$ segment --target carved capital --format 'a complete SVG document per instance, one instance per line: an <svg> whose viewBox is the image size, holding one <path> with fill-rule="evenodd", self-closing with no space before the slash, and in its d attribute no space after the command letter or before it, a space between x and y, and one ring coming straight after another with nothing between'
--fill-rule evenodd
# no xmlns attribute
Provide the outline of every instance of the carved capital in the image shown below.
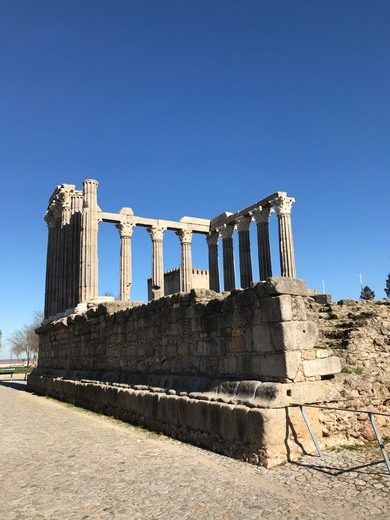
<svg viewBox="0 0 390 520"><path fill-rule="evenodd" d="M127 222L120 222L115 225L118 230L121 238L128 237L132 237L133 231L135 224Z"/></svg>
<svg viewBox="0 0 390 520"><path fill-rule="evenodd" d="M188 229L181 229L176 231L176 234L180 239L181 244L191 244L192 238L192 231Z"/></svg>
<svg viewBox="0 0 390 520"><path fill-rule="evenodd" d="M166 230L166 227L158 226L155 226L147 228L147 230L150 235L152 239L152 241L162 241L163 239L163 234Z"/></svg>
<svg viewBox="0 0 390 520"><path fill-rule="evenodd" d="M213 245L217 246L219 238L219 233L216 231L212 231L214 232L211 232L206 235L206 240L209 247Z"/></svg>
<svg viewBox="0 0 390 520"><path fill-rule="evenodd" d="M44 221L45 220L47 224L49 229L53 229L55 227L55 223L56 221L55 216L52 210L50 208L46 213L44 217Z"/></svg>
<svg viewBox="0 0 390 520"><path fill-rule="evenodd" d="M64 210L67 209L71 210L71 199L73 191L63 186L61 186L58 192L57 197L58 203Z"/></svg>
<svg viewBox="0 0 390 520"><path fill-rule="evenodd" d="M245 231L249 231L252 219L252 216L242 216L238 217L236 222L237 224L237 228L238 232Z"/></svg>
<svg viewBox="0 0 390 520"><path fill-rule="evenodd" d="M290 197L281 196L273 200L272 202L275 207L278 216L285 215L290 215L291 213L292 204L295 202L295 199Z"/></svg>
<svg viewBox="0 0 390 520"><path fill-rule="evenodd" d="M235 227L235 225L233 224L224 224L222 228L220 228L220 233L223 239L225 239L232 238Z"/></svg>
<svg viewBox="0 0 390 520"><path fill-rule="evenodd" d="M270 219L271 214L274 212L273 208L270 206L259 206L252 211L253 215L254 218L257 224L266 223L268 223Z"/></svg>

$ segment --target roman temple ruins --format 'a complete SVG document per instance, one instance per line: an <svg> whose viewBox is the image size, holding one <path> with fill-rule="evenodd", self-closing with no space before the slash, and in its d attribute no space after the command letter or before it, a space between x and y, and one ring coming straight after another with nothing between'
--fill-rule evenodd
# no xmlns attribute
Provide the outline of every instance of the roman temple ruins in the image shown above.
<svg viewBox="0 0 390 520"><path fill-rule="evenodd" d="M45 220L48 226L45 319L37 331L40 341L38 365L28 377L28 389L155 430L202 447L268 467L285 462L293 455L315 449L306 421L309 417L312 430L323 443L328 443L324 425L338 424L341 442L349 425L341 433L340 422L315 406L342 402L346 389L335 382L335 375L341 372L340 358L333 346L327 347L316 316L331 304L329 297L308 290L303 280L296 278L291 212L294 200L284 192L276 192L237 212L225 212L211 219L185 217L175 221L136 216L131 208L123 208L117 213L104 212L98 205L96 180L85 180L81 191L68 184L58 186L50 198ZM120 245L119 299L98 294L98 235L100 222L112 223L118 229ZM151 271L148 302L131 301L132 257L141 253L132 249L132 235L136 225L147 230L151 240ZM176 233L181 249L180 268L164 273L163 238L169 232ZM204 247L208 249L208 269L196 269L192 264L192 238L194 234L204 235ZM270 241L270 218L277 218L280 276L273 274ZM253 279L253 259L258 262L259 281ZM302 405L313 406L302 416ZM251 243L251 236L256 238L256 244Z"/></svg>
<svg viewBox="0 0 390 520"><path fill-rule="evenodd" d="M223 257L223 283L225 292L235 288L235 258L233 246L233 232L238 231L239 244L240 287L247 288L253 280L251 261L251 248L249 230L252 220L257 224L259 270L262 281L272 275L269 233L269 218L275 210L278 216L281 275L295 278L295 264L291 222L291 209L294 199L279 191L236 213L224 213L211 220L200 218L184 217L178 222L134 216L132 208L123 208L117 213L104 212L98 207L97 196L98 181L94 180L85 180L83 190L76 190L75 185L61 184L52 194L45 217L48 227L48 244L45 307L45 318L53 317L69 309L98 300L98 230L100 221L114 224L118 230L120 239L120 301L129 301L132 282L132 251L131 242L134 226L143 226L151 236L152 252L151 300L164 296L163 237L165 232L173 231L177 235L181 245L180 292L188 292L196 285L192 266L191 241L193 233L205 235L209 253L209 285L202 287L220 292L218 244L221 237Z"/></svg>

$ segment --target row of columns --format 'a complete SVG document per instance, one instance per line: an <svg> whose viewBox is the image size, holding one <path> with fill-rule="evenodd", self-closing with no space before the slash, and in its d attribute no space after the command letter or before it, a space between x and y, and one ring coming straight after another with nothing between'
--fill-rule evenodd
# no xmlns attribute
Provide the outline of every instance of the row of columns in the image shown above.
<svg viewBox="0 0 390 520"><path fill-rule="evenodd" d="M52 198L45 217L49 231L47 258L45 312L46 317L57 314L82 302L87 302L98 296L98 229L101 212L97 203L97 192L98 182L94 180L85 180L82 191L76 191L74 185L63 185L58 188ZM241 211L237 218L228 217L226 223L206 234L208 248L210 289L220 292L218 252L218 241L222 236L223 274L224 291L235 289L235 278L233 232L238 231L240 277L240 287L248 287L253 279L250 237L250 227L253 219L257 225L258 258L260 279L263 280L272 275L269 228L270 217L275 208L278 218L281 276L296 277L291 221L291 208L295 199L282 195L268 202L265 206L251 207L247 214ZM132 282L132 258L131 241L135 224L130 214L125 212L116 223L120 236L120 300L129 301ZM167 228L160 225L158 220L155 225L146 228L152 239L152 290L154 299L164 296L163 240L163 235ZM191 245L193 231L189 228L179 228L175 231L180 240L181 247L180 290L188 293L192 287L192 260Z"/></svg>
<svg viewBox="0 0 390 520"><path fill-rule="evenodd" d="M57 314L65 309L74 307L78 304L79 291L80 239L81 217L83 201L81 192L74 190L74 185L61 185L56 192L56 196L52 199L45 217L48 228L48 240L46 270L45 313L46 317Z"/></svg>
<svg viewBox="0 0 390 520"><path fill-rule="evenodd" d="M294 199L289 197L281 196L271 200L267 206L254 208L246 215L241 215L209 233L207 240L209 251L209 265L210 289L220 292L219 275L218 248L218 240L222 236L223 271L224 291L235 289L235 278L233 235L236 228L238 232L240 277L240 283L242 288L248 287L253 279L250 240L250 227L252 220L256 220L257 228L258 256L260 280L264 280L272 275L271 255L269 233L269 223L270 217L275 208L278 218L279 250L280 258L281 276L295 278L296 274L291 221L291 209Z"/></svg>
<svg viewBox="0 0 390 520"><path fill-rule="evenodd" d="M167 228L160 226L146 228L152 239L152 285L153 299L157 299L164 296L164 278L163 255L163 235ZM125 301L130 299L130 289L132 281L131 276L131 238L134 224L118 223L117 228L119 229L121 242L120 259L120 299ZM191 249L192 231L188 229L180 229L175 232L180 239L181 247L181 266L180 281L181 285L180 290L184 292L189 292L192 287L192 254Z"/></svg>

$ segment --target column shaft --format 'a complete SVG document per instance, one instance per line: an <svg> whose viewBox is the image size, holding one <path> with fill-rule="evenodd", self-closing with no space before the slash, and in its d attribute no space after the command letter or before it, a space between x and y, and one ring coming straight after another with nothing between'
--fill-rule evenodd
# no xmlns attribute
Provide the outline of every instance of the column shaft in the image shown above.
<svg viewBox="0 0 390 520"><path fill-rule="evenodd" d="M214 232L209 233L206 238L208 246L209 272L209 285L210 289L220 293L219 269L218 252L218 247L219 233L216 231L212 231Z"/></svg>
<svg viewBox="0 0 390 520"><path fill-rule="evenodd" d="M259 276L262 281L272 276L271 252L270 248L269 229L269 220L273 209L269 206L255 208L253 211L253 215L256 221L257 225L258 254L259 270Z"/></svg>
<svg viewBox="0 0 390 520"><path fill-rule="evenodd" d="M296 201L292 198L284 197L278 197L274 202L278 217L279 241L280 260L281 270L281 276L295 278L296 276L295 261L293 239L291 221L291 206Z"/></svg>
<svg viewBox="0 0 390 520"><path fill-rule="evenodd" d="M250 237L249 232L251 220L252 219L249 215L244 217L240 217L238 220L237 226L239 238L239 250L240 272L240 283L242 288L250 287L249 286L253 279L252 272L251 254L250 241Z"/></svg>
<svg viewBox="0 0 390 520"><path fill-rule="evenodd" d="M75 308L80 303L79 296L80 272L80 258L81 224L81 217L83 201L82 194L78 191L72 198L72 213L70 226L71 244L69 254L69 308Z"/></svg>
<svg viewBox="0 0 390 520"><path fill-rule="evenodd" d="M120 233L121 248L120 249L120 301L130 301L130 293L132 282L132 275L131 240L134 224L126 223L118 223L117 227Z"/></svg>
<svg viewBox="0 0 390 520"><path fill-rule="evenodd" d="M180 290L183 292L190 292L192 288L192 253L191 249L192 231L187 229L177 230L176 234L179 236L181 245L181 256L180 279Z"/></svg>
<svg viewBox="0 0 390 520"><path fill-rule="evenodd" d="M54 253L54 228L55 224L54 217L51 211L48 211L45 216L45 220L48 226L48 238L47 249L46 268L45 291L45 296L44 317L47 318L52 315L53 297L53 282L54 260L55 262Z"/></svg>
<svg viewBox="0 0 390 520"><path fill-rule="evenodd" d="M164 283L163 260L163 234L166 228L158 227L147 228L150 234L152 239L152 291L154 300L160 298L164 296Z"/></svg>
<svg viewBox="0 0 390 520"><path fill-rule="evenodd" d="M224 291L230 291L235 288L235 277L234 258L233 239L232 237L234 229L234 225L228 225L224 226L221 230L222 239L223 243L223 258L224 280Z"/></svg>
<svg viewBox="0 0 390 520"><path fill-rule="evenodd" d="M97 250L98 242L98 219L97 190L98 182L94 180L86 180L83 184L83 209L81 223L81 249L80 284L80 302L86 303L98 295L98 254Z"/></svg>

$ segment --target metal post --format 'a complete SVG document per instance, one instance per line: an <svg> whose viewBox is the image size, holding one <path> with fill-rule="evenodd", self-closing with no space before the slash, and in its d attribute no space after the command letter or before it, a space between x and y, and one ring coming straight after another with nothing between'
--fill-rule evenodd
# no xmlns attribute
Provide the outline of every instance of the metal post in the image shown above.
<svg viewBox="0 0 390 520"><path fill-rule="evenodd" d="M369 412L367 412L373 429L376 437L384 459L388 469L390 475L390 462L389 458L377 425L373 413Z"/></svg>
<svg viewBox="0 0 390 520"><path fill-rule="evenodd" d="M311 436L319 457L322 459L323 457L318 441L315 434L305 410L304 405L299 405L300 409Z"/></svg>

